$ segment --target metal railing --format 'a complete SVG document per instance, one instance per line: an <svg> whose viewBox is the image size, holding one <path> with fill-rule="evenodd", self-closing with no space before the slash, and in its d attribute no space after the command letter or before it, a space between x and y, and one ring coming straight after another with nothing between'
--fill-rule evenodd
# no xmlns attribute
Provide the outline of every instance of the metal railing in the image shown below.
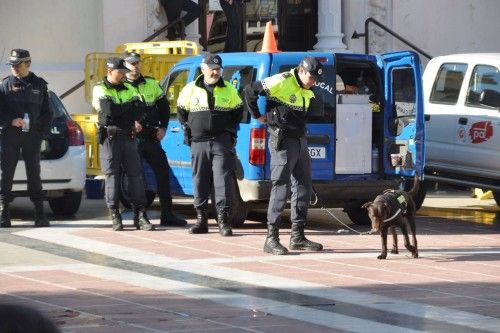
<svg viewBox="0 0 500 333"><path fill-rule="evenodd" d="M180 18L164 26L140 42L149 42L166 31L170 28L179 25L180 29L180 36L182 40L184 40L186 36L185 31L185 26L184 21ZM85 85L85 80L81 80L83 81L79 82L65 92L58 96L62 99L63 99L74 92L80 88Z"/></svg>
<svg viewBox="0 0 500 333"><path fill-rule="evenodd" d="M415 45L391 29L375 19L371 17L365 20L365 33L359 33L354 31L351 38L356 39L360 37L365 37L365 54L369 54L369 24L372 23L379 27L397 39L415 50L427 58L431 60L432 56Z"/></svg>

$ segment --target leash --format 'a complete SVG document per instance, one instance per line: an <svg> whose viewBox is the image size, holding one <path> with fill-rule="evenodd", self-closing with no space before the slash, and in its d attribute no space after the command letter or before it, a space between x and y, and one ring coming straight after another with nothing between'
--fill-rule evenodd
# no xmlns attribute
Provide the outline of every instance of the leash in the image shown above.
<svg viewBox="0 0 500 333"><path fill-rule="evenodd" d="M343 229L339 229L338 228L337 233L349 233L349 230L351 230L351 231L360 235L369 235L372 233L369 231L365 232L361 232L349 226L343 222L334 214L327 208L326 208L313 185L312 184L312 189L315 199L310 201L311 206L316 206L319 202L320 209L325 211L332 217L342 225L348 229L350 229L348 230Z"/></svg>

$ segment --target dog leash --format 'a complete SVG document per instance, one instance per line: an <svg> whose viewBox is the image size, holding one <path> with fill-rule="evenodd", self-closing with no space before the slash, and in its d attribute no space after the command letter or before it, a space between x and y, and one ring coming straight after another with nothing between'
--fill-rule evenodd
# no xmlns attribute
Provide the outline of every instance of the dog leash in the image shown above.
<svg viewBox="0 0 500 333"><path fill-rule="evenodd" d="M369 235L372 233L369 231L365 232L361 232L349 226L343 222L337 217L327 208L325 206L319 196L313 185L312 188L315 199L310 202L311 206L316 206L319 202L320 209L325 211L338 222L349 230L342 229L338 229L336 233L341 233L340 230L345 230L344 232L348 233L350 229L351 231L360 235Z"/></svg>

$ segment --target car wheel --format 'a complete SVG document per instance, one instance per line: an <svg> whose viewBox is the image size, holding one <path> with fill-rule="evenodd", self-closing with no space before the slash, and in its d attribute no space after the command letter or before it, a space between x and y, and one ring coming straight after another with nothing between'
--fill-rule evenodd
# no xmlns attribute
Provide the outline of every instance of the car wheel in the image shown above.
<svg viewBox="0 0 500 333"><path fill-rule="evenodd" d="M371 225L371 221L368 215L367 210L360 207L359 208L355 207L351 207L349 208L345 208L344 211L355 225Z"/></svg>
<svg viewBox="0 0 500 333"><path fill-rule="evenodd" d="M500 206L500 192L498 191L493 191L493 196L498 206Z"/></svg>
<svg viewBox="0 0 500 333"><path fill-rule="evenodd" d="M48 199L49 205L52 211L55 215L67 216L71 216L75 214L78 210L80 206L82 198L82 190L77 192L66 192L63 197L53 198Z"/></svg>
<svg viewBox="0 0 500 333"><path fill-rule="evenodd" d="M130 195L128 191L128 182L127 178L123 172L120 172L120 178L119 199L120 201L123 206L128 209L132 208ZM146 202L146 207L150 207L153 202L156 196L156 192L154 191L149 190L145 190Z"/></svg>

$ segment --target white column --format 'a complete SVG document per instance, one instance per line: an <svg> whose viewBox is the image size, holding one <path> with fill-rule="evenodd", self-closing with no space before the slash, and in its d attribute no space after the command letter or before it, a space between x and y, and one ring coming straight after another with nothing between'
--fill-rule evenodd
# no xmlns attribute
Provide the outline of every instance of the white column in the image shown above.
<svg viewBox="0 0 500 333"><path fill-rule="evenodd" d="M341 0L318 0L318 32L317 37L318 41L314 48L316 50L345 51L347 47L342 41L343 35L341 31L341 19L342 15L341 8Z"/></svg>

